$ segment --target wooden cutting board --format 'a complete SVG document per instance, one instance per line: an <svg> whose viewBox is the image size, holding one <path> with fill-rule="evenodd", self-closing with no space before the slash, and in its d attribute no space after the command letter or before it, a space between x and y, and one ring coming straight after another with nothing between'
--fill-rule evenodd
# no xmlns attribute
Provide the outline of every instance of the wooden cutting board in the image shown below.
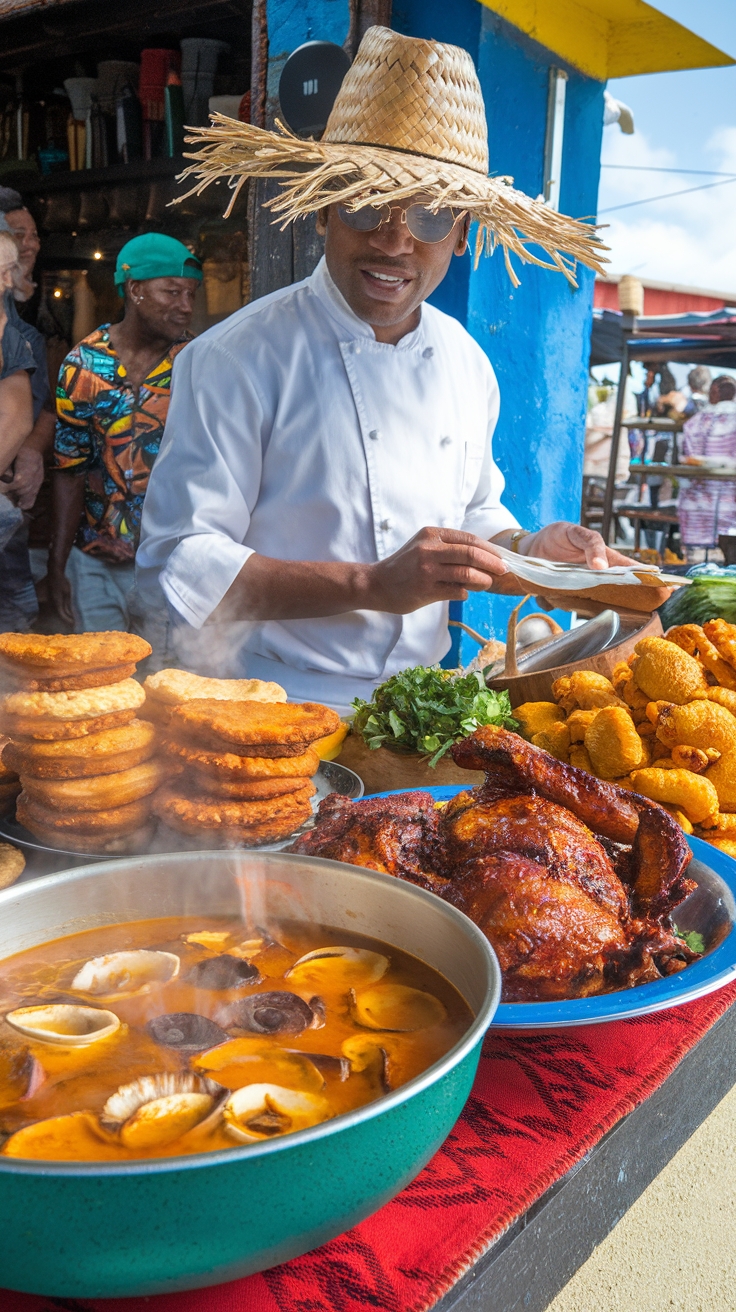
<svg viewBox="0 0 736 1312"><path fill-rule="evenodd" d="M384 748L368 749L361 736L350 733L345 740L338 759L339 763L354 771L363 781L367 794L397 790L411 790L437 786L461 784L470 788L484 781L483 773L464 770L456 766L449 756L444 756L434 769L430 768L425 759L414 753L395 753Z"/></svg>

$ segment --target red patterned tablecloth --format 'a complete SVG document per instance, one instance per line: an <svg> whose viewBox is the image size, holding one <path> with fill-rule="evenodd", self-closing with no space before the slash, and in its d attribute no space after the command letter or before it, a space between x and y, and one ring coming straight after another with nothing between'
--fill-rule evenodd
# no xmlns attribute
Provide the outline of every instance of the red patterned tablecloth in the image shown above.
<svg viewBox="0 0 736 1312"><path fill-rule="evenodd" d="M489 1032L475 1085L464 1112L448 1139L419 1177L393 1201L352 1230L311 1253L263 1273L209 1289L144 1298L76 1300L0 1292L1 1312L364 1312L426 1312L510 1224L589 1151L611 1127L659 1086L684 1056L736 999L736 983L703 999L652 1016L590 1027L530 1032Z"/></svg>

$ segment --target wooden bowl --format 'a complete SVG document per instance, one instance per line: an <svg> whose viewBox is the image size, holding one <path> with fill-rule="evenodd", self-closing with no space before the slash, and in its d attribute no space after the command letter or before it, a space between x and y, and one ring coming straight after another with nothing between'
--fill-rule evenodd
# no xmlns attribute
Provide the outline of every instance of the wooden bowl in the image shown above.
<svg viewBox="0 0 736 1312"><path fill-rule="evenodd" d="M417 753L397 753L384 748L373 750L367 747L361 736L351 733L345 740L338 758L339 763L356 772L363 781L367 794L397 790L409 790L422 789L430 786L465 785L470 788L484 781L483 773L464 770L455 765L449 754L442 758L435 768L430 768L426 760Z"/></svg>
<svg viewBox="0 0 736 1312"><path fill-rule="evenodd" d="M647 624L604 651L566 664L515 676L499 676L489 681L489 686L497 690L508 689L512 709L528 701L553 701L552 685L557 678L570 675L577 670L592 670L609 678L616 664L628 658L634 650L637 643L643 638L661 636L663 631L659 616L655 611Z"/></svg>

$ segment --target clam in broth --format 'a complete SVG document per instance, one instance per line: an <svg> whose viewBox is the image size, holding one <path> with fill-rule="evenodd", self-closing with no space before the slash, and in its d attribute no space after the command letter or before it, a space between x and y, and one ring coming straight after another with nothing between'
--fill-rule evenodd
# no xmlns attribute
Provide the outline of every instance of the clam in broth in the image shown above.
<svg viewBox="0 0 736 1312"><path fill-rule="evenodd" d="M240 921L222 917L179 917L102 927L35 947L0 963L0 1153L39 1160L123 1161L243 1148L285 1134L311 1129L407 1083L446 1053L464 1035L472 1016L462 997L441 975L408 954L358 935L299 924L246 934Z"/></svg>

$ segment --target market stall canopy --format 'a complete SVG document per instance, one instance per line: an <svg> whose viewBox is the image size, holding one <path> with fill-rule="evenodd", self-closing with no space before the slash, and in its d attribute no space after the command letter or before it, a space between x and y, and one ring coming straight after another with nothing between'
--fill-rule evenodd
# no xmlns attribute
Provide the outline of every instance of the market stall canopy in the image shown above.
<svg viewBox="0 0 736 1312"><path fill-rule="evenodd" d="M548 0L480 0L484 5L585 74L601 81L617 77L684 69L733 65L734 59L642 0L557 0L551 5Z"/></svg>
<svg viewBox="0 0 736 1312"><path fill-rule="evenodd" d="M673 361L711 363L721 367L736 368L736 308L725 307L708 313L690 312L679 315L632 317L607 309L595 310L593 316L590 367L622 361L625 343L628 359L650 360L654 362Z"/></svg>

